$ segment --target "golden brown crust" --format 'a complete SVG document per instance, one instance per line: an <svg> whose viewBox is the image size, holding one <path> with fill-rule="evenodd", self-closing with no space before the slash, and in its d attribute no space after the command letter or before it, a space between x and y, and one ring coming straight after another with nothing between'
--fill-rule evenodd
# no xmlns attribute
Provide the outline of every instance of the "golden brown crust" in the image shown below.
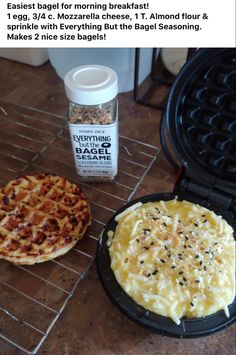
<svg viewBox="0 0 236 355"><path fill-rule="evenodd" d="M39 174L30 176L21 176L16 179L11 181L4 187L0 191L0 257L18 264L32 264L48 260L64 254L74 246L78 240L82 238L87 228L91 223L91 215L89 205L85 196L77 185L71 183L64 178L60 176L45 174Z"/></svg>

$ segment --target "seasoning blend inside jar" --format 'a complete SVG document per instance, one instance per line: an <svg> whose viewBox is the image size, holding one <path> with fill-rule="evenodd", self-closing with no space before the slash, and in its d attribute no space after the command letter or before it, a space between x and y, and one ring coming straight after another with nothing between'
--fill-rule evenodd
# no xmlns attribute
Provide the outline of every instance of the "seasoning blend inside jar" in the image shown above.
<svg viewBox="0 0 236 355"><path fill-rule="evenodd" d="M69 108L69 126L74 156L76 167L80 180L89 181L112 181L116 177L118 169L118 106L117 102L118 84L117 74L111 69L107 67L98 65L79 66L68 72L65 76L64 80L66 95L70 101Z"/></svg>

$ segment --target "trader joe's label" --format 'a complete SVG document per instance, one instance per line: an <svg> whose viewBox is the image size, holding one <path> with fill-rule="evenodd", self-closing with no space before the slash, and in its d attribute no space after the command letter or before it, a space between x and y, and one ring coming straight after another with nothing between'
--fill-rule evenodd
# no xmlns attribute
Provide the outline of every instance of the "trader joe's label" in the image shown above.
<svg viewBox="0 0 236 355"><path fill-rule="evenodd" d="M118 143L118 136L117 132L118 126L116 121L115 123L107 125L81 125L69 123L69 126L73 149L74 156L77 170L80 176L97 176L112 177L117 174Z"/></svg>

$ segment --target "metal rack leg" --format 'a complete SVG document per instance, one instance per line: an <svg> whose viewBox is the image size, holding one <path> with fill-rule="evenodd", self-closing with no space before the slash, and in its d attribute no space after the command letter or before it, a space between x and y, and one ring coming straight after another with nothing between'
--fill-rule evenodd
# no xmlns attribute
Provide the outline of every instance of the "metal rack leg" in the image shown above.
<svg viewBox="0 0 236 355"><path fill-rule="evenodd" d="M159 110L163 110L164 106L163 104L156 104L148 103L148 102L144 100L144 98L139 95L139 77L140 57L140 48L135 48L134 79L134 99L137 103ZM156 57L157 49L153 48L152 56L151 75L152 80L158 82L158 84L171 85L171 83L166 82L166 81L159 77L154 75L156 63Z"/></svg>

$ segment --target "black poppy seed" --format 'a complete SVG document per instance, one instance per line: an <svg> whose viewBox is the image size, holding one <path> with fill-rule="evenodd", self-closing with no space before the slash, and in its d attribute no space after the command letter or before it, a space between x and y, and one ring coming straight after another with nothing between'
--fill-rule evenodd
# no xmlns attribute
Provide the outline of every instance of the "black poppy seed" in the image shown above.
<svg viewBox="0 0 236 355"><path fill-rule="evenodd" d="M155 217L151 218L155 221L159 219L160 218Z"/></svg>
<svg viewBox="0 0 236 355"><path fill-rule="evenodd" d="M190 245L187 246L190 248L192 248L192 246Z"/></svg>
<svg viewBox="0 0 236 355"><path fill-rule="evenodd" d="M165 263L165 260L161 259L159 260L163 263Z"/></svg>
<svg viewBox="0 0 236 355"><path fill-rule="evenodd" d="M183 286L184 286L183 282L179 282L180 285Z"/></svg>
<svg viewBox="0 0 236 355"><path fill-rule="evenodd" d="M139 243L140 242L139 239L135 239L137 240L135 241Z"/></svg>
<svg viewBox="0 0 236 355"><path fill-rule="evenodd" d="M203 262L202 263L202 259L199 263L201 266Z"/></svg>
<svg viewBox="0 0 236 355"><path fill-rule="evenodd" d="M4 196L3 201L4 204L7 205L9 204L9 198L6 196Z"/></svg>
<svg viewBox="0 0 236 355"><path fill-rule="evenodd" d="M194 226L198 227L199 226L198 223L194 223Z"/></svg>
<svg viewBox="0 0 236 355"><path fill-rule="evenodd" d="M150 246L151 244L151 246L154 245L154 242L151 242Z"/></svg>
<svg viewBox="0 0 236 355"><path fill-rule="evenodd" d="M144 262L144 260L142 260L141 259L140 264L143 264Z"/></svg>
<svg viewBox="0 0 236 355"><path fill-rule="evenodd" d="M188 240L189 239L186 235L185 238L185 240Z"/></svg>
<svg viewBox="0 0 236 355"><path fill-rule="evenodd" d="M204 214L202 215L200 216L202 217L206 217L206 215Z"/></svg>
<svg viewBox="0 0 236 355"><path fill-rule="evenodd" d="M195 259L199 258L199 257L198 253L195 257Z"/></svg>
<svg viewBox="0 0 236 355"><path fill-rule="evenodd" d="M179 232L176 234L182 234L184 232Z"/></svg>
<svg viewBox="0 0 236 355"><path fill-rule="evenodd" d="M173 266L170 267L173 269L175 269L177 267L173 265Z"/></svg>
<svg viewBox="0 0 236 355"><path fill-rule="evenodd" d="M166 255L170 258L171 257L171 253L170 252Z"/></svg>
<svg viewBox="0 0 236 355"><path fill-rule="evenodd" d="M183 255L180 253L177 255L180 257Z"/></svg>
<svg viewBox="0 0 236 355"><path fill-rule="evenodd" d="M200 283L200 280L195 280L195 283Z"/></svg>
<svg viewBox="0 0 236 355"><path fill-rule="evenodd" d="M145 229L143 229L143 233L146 234L146 233L151 231L151 229L147 228Z"/></svg>
<svg viewBox="0 0 236 355"><path fill-rule="evenodd" d="M165 244L164 248L167 250L168 250L168 248Z"/></svg>
<svg viewBox="0 0 236 355"><path fill-rule="evenodd" d="M207 267L205 265L204 268L205 272L207 269Z"/></svg>
<svg viewBox="0 0 236 355"><path fill-rule="evenodd" d="M206 254L209 254L209 251L205 251Z"/></svg>
<svg viewBox="0 0 236 355"><path fill-rule="evenodd" d="M188 248L187 247L186 243L185 245L184 243L184 249Z"/></svg>
<svg viewBox="0 0 236 355"><path fill-rule="evenodd" d="M193 308L194 307L194 303L192 302L190 302L190 304Z"/></svg>
<svg viewBox="0 0 236 355"><path fill-rule="evenodd" d="M215 242L214 245L217 245L219 243Z"/></svg>
<svg viewBox="0 0 236 355"><path fill-rule="evenodd" d="M177 274L181 275L185 272L181 271Z"/></svg>
<svg viewBox="0 0 236 355"><path fill-rule="evenodd" d="M145 250L149 250L149 247L145 246L144 247Z"/></svg>
<svg viewBox="0 0 236 355"><path fill-rule="evenodd" d="M150 277L151 275L151 273L149 273L148 272L147 277Z"/></svg>
<svg viewBox="0 0 236 355"><path fill-rule="evenodd" d="M206 219L201 223L206 223L207 221L207 219Z"/></svg>
<svg viewBox="0 0 236 355"><path fill-rule="evenodd" d="M152 275L156 275L158 272L158 270L154 270L152 273Z"/></svg>
<svg viewBox="0 0 236 355"><path fill-rule="evenodd" d="M187 279L184 277L183 278L183 279L186 283Z"/></svg>
<svg viewBox="0 0 236 355"><path fill-rule="evenodd" d="M166 228L167 226L165 222L164 221L163 224Z"/></svg>

